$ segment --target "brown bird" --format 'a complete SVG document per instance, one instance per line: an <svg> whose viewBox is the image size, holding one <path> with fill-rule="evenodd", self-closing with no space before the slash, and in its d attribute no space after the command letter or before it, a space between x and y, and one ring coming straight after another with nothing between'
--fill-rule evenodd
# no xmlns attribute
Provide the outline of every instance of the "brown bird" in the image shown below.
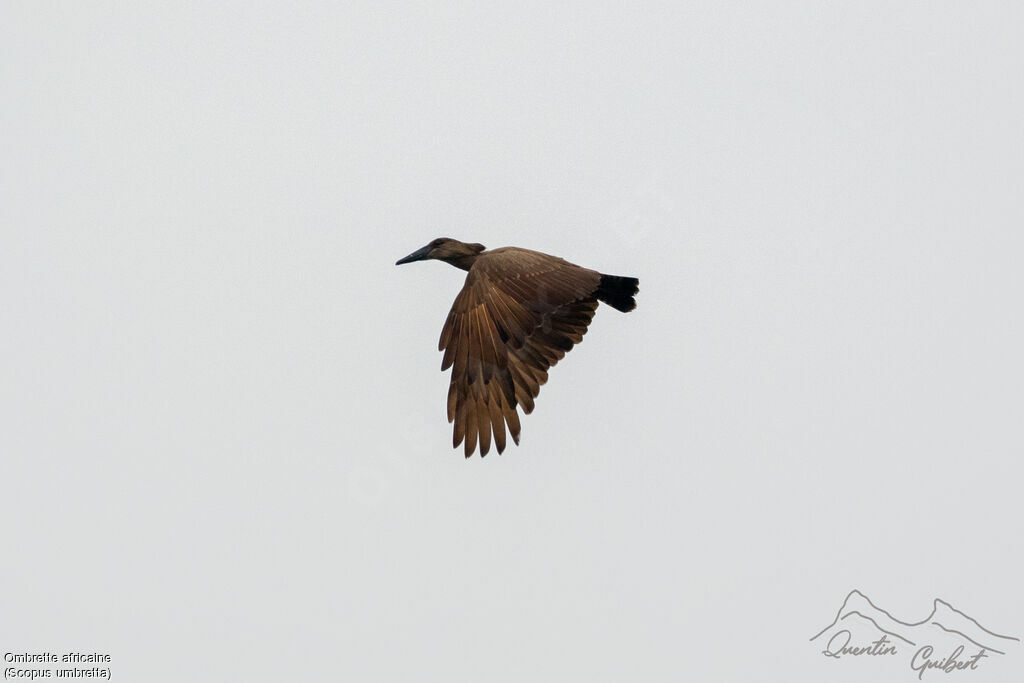
<svg viewBox="0 0 1024 683"><path fill-rule="evenodd" d="M479 443L482 457L489 452L492 431L499 454L506 446L505 424L515 443L519 444L520 424L516 408L521 405L525 414L531 413L541 385L547 382L548 370L581 341L600 301L626 313L636 308L637 278L606 275L547 254L511 246L486 251L482 244L468 244L449 238L439 238L398 261L395 265L436 258L468 272L463 288L457 296L441 332L439 350L444 352L441 370L452 369L447 405L448 422L454 422L453 445L456 449L464 440L465 457L470 457Z"/></svg>

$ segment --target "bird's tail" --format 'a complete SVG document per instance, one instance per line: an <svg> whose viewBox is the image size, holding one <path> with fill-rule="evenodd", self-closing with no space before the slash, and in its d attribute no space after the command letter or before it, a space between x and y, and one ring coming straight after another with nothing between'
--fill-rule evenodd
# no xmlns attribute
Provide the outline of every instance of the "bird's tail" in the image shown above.
<svg viewBox="0 0 1024 683"><path fill-rule="evenodd" d="M638 291L638 278L617 276L602 274L600 282L595 294L598 299L622 312L629 312L636 307L634 296Z"/></svg>

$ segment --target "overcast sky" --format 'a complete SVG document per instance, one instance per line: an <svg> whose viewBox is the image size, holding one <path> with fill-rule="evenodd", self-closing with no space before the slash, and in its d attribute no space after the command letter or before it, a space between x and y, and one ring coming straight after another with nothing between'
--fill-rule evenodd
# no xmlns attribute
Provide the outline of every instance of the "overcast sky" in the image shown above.
<svg viewBox="0 0 1024 683"><path fill-rule="evenodd" d="M819 681L913 680L907 666L826 658L808 639L831 621L853 587L907 622L924 619L938 596L993 630L1024 638L1022 268L1024 212L1024 7L1019 3L670 3L621 6L457 3L214 3L2 2L0 16L0 586L0 651L110 653L114 679L146 681ZM437 236L545 251L602 272L641 278L637 310L624 315L602 304L584 341L552 371L515 448L467 460L451 446L437 336L465 274L440 262L392 264ZM958 675L972 683L1022 680L1024 646Z"/></svg>

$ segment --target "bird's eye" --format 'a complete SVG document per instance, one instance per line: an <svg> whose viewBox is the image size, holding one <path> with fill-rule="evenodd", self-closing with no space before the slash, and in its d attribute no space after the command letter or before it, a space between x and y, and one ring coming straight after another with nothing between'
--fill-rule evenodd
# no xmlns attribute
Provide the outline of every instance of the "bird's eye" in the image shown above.
<svg viewBox="0 0 1024 683"><path fill-rule="evenodd" d="M442 245L443 241L439 239L435 239L431 244L432 247L438 247Z"/></svg>

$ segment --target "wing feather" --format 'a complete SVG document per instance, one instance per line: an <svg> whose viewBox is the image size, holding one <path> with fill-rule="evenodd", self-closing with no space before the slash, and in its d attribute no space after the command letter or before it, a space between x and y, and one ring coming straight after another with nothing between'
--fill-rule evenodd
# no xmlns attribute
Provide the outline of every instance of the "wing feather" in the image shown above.
<svg viewBox="0 0 1024 683"><path fill-rule="evenodd" d="M499 454L503 453L506 444L505 425L503 414L503 395L499 384L495 383L491 385L491 390L488 402L490 424L493 434L495 446Z"/></svg>
<svg viewBox="0 0 1024 683"><path fill-rule="evenodd" d="M486 394L482 397L477 399L475 413L477 421L481 456L485 456L489 452L491 432L490 414L487 404L487 399Z"/></svg>
<svg viewBox="0 0 1024 683"><path fill-rule="evenodd" d="M477 436L477 423L475 417L476 402L471 399L465 402L465 414L463 420L466 432L464 452L467 458L471 456L476 448Z"/></svg>
<svg viewBox="0 0 1024 683"><path fill-rule="evenodd" d="M451 369L446 415L453 424L453 448L463 444L467 458L479 447L482 456L488 454L492 441L499 454L505 450L507 432L518 445L521 429L518 408L531 413L541 386L548 380L548 370L582 339L598 305L594 297L601 275L547 255L516 249L502 249L483 253L473 265L443 327L438 346L443 353L442 370Z"/></svg>

